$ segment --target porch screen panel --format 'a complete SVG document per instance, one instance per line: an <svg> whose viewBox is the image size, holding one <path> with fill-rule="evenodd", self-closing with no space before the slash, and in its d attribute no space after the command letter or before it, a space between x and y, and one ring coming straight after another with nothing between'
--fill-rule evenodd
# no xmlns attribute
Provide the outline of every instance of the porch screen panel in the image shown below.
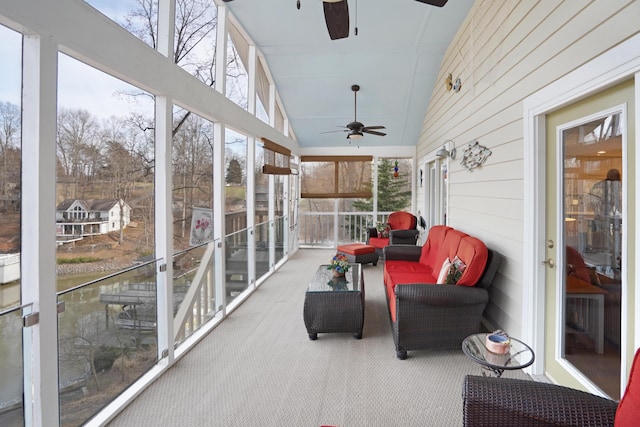
<svg viewBox="0 0 640 427"><path fill-rule="evenodd" d="M301 163L302 178L301 187L301 198L368 198L372 197L371 188L371 181L372 173L371 168L372 156L301 156Z"/></svg>
<svg viewBox="0 0 640 427"><path fill-rule="evenodd" d="M285 128L284 123L284 116L278 104L276 104L275 109L275 129L282 133L284 133Z"/></svg>
<svg viewBox="0 0 640 427"><path fill-rule="evenodd" d="M268 113L270 102L270 83L263 65L261 60L258 59L256 69L256 93L263 106Z"/></svg>

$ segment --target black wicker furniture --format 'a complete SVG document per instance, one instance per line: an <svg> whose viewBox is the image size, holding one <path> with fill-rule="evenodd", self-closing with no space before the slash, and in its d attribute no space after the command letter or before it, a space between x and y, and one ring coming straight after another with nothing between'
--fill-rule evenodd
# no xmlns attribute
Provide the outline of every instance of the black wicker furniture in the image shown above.
<svg viewBox="0 0 640 427"><path fill-rule="evenodd" d="M460 348L462 341L469 335L482 331L481 318L489 299L488 289L493 282L502 258L498 252L486 248L483 243L472 237L446 226L433 226L429 232L429 237L423 247L408 245L398 245L388 246L384 248L385 264L384 269L385 293L389 310L397 358L402 360L407 358L407 351L423 349L444 348ZM443 250L451 260L458 254L467 265L465 271L456 284L438 285L436 279L443 263L438 261L443 255ZM485 251L484 255L476 257L476 251ZM446 238L449 234L455 238Z"/></svg>
<svg viewBox="0 0 640 427"><path fill-rule="evenodd" d="M357 263L364 264L371 263L372 265L376 266L379 259L379 256L374 246L372 246L360 243L354 243L337 246L337 253L345 255L350 263Z"/></svg>
<svg viewBox="0 0 640 427"><path fill-rule="evenodd" d="M417 228L417 218L411 213L403 211L397 211L390 214L387 219L388 230L386 235L379 234L376 227L367 228L367 233L366 244L374 246L379 256L382 257L384 247L391 245L405 244L416 245L419 235L419 231Z"/></svg>
<svg viewBox="0 0 640 427"><path fill-rule="evenodd" d="M496 426L613 426L617 406L617 402L573 389L556 385L525 380L467 375L464 380L463 393L463 422L466 427Z"/></svg>
<svg viewBox="0 0 640 427"><path fill-rule="evenodd" d="M605 426L628 427L639 425L640 405L640 349L637 349L625 391L620 402L597 396L578 390L558 385L524 380L474 376L469 375L465 377L462 391L463 403L463 425L467 427L502 426L570 426L601 427Z"/></svg>
<svg viewBox="0 0 640 427"><path fill-rule="evenodd" d="M361 264L350 264L351 267L344 277L334 277L332 270L328 270L328 265L321 265L318 269L305 294L303 316L308 335L311 340L316 340L318 333L335 333L350 332L358 339L362 338L362 334L364 322L365 295L364 280Z"/></svg>

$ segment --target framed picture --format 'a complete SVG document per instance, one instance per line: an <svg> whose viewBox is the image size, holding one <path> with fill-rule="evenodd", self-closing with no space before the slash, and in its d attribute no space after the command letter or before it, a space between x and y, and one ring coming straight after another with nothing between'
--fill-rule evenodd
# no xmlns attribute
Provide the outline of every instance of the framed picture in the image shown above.
<svg viewBox="0 0 640 427"><path fill-rule="evenodd" d="M213 240L213 222L212 218L213 214L212 209L196 207L192 207L192 218L189 244L192 246L196 246Z"/></svg>

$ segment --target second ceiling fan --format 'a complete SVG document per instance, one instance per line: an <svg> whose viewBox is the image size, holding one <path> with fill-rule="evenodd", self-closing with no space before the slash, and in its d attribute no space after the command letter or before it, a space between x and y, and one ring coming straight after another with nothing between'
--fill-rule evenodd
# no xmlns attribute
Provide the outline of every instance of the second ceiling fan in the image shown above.
<svg viewBox="0 0 640 427"><path fill-rule="evenodd" d="M340 131L334 131L324 132L322 133L341 132L348 132L347 137L348 140L362 138L364 133L380 136L384 136L387 134L376 130L385 129L385 126L378 125L374 126L366 126L362 123L357 120L357 93L361 87L358 85L352 85L351 89L354 93L354 120L346 125L344 130Z"/></svg>

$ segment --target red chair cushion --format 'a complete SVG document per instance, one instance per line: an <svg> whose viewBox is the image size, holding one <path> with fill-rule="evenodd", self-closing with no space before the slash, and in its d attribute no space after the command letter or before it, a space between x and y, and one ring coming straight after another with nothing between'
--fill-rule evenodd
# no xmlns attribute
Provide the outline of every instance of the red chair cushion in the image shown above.
<svg viewBox="0 0 640 427"><path fill-rule="evenodd" d="M625 392L618 406L615 417L614 426L617 427L629 427L639 425L640 403L640 349L638 349L635 354Z"/></svg>
<svg viewBox="0 0 640 427"><path fill-rule="evenodd" d="M369 240L369 245L373 246L373 247L382 249L387 246L389 245L389 238L375 237L370 237Z"/></svg>
<svg viewBox="0 0 640 427"><path fill-rule="evenodd" d="M412 213L401 211L390 213L387 221L392 231L393 230L402 230L415 229L417 224L417 219Z"/></svg>

